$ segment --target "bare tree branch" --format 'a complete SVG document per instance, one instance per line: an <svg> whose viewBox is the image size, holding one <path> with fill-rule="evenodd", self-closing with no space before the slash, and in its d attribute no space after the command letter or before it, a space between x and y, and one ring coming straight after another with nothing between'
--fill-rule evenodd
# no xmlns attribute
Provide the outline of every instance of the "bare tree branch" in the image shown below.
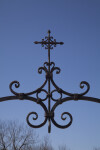
<svg viewBox="0 0 100 150"><path fill-rule="evenodd" d="M0 122L0 150L28 150L26 149L34 150L31 148L33 148L38 140L37 141L38 137L38 136L35 131L31 128L25 126L21 124L19 124L16 122L10 122L4 123L6 122Z"/></svg>

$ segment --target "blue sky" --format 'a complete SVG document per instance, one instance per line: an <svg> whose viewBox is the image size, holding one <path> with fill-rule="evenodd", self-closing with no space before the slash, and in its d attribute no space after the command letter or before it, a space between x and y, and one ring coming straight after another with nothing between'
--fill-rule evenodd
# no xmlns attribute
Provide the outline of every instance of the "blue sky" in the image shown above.
<svg viewBox="0 0 100 150"><path fill-rule="evenodd" d="M9 83L14 80L18 80L21 85L17 92L29 92L34 90L40 86L43 83L45 75L43 74L41 75L37 73L38 67L42 66L45 61L47 61L47 51L39 45L35 45L33 42L37 40L39 41L47 35L48 28L51 30L51 35L58 41L63 41L65 45L61 46L57 46L54 50L51 51L51 61L54 61L56 65L61 68L61 73L58 75L54 74L54 78L56 82L60 87L69 92L76 93L82 92L82 89L79 88L79 83L82 81L86 81L90 83L90 90L87 95L88 96L100 98L100 0L56 0L52 1L42 0L43 1L35 0L8 0L0 0L0 97L12 95L9 89ZM63 123L60 118L60 114L65 111L67 111L71 113L73 117L73 121L72 125L68 128L63 130L55 127L56 126L52 125L52 130L50 136L52 143L56 150L59 145L65 144L71 150L90 150L94 147L100 147L100 104L90 102L82 101L71 101L63 104L57 108L56 113L56 118L59 123ZM28 113L32 111L36 111L40 116L38 121L40 122L43 118L44 114L43 110L36 104L29 101L18 101L9 101L0 103L0 119L5 120L18 120L22 122L26 123L25 119ZM37 130L41 139L43 135L48 135L47 130L47 123L45 126Z"/></svg>

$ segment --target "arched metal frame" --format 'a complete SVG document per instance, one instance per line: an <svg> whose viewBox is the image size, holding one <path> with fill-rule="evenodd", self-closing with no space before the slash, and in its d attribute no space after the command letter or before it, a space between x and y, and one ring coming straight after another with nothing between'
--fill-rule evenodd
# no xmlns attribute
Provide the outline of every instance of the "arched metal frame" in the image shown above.
<svg viewBox="0 0 100 150"><path fill-rule="evenodd" d="M81 89L85 87L83 86L86 86L86 88L85 92L79 94L77 93L70 93L65 91L57 86L57 85L53 79L53 73L55 70L57 75L58 74L60 73L60 69L59 67L55 67L55 63L50 61L50 50L53 49L53 45L55 48L57 44L63 45L65 43L61 42L56 42L56 40L51 36L50 35L50 30L48 30L48 36L47 36L40 42L35 41L34 43L36 44L40 44L46 47L44 48L48 50L48 62L45 62L43 66L38 69L38 73L41 74L43 70L45 73L45 80L43 84L37 89L31 92L27 93L18 93L13 90L13 86L15 86L15 88L19 88L20 84L18 81L15 81L11 82L9 86L10 90L14 95L14 96L1 97L0 100L0 102L11 100L19 99L20 100L29 100L34 102L40 105L43 109L45 113L45 117L43 122L42 123L38 125L34 125L34 124L30 122L30 116L33 115L33 119L34 121L38 119L38 114L35 112L31 112L28 114L26 119L29 126L35 128L39 128L45 125L48 120L48 131L50 134L51 130L51 122L57 127L62 129L67 128L72 124L72 120L73 120L72 116L69 112L65 112L61 114L61 118L62 120L66 120L66 117L63 116L67 115L69 118L69 122L65 125L61 125L56 122L55 119L54 113L57 106L67 101L73 100L77 101L78 100L83 100L95 102L100 103L100 99L91 97L84 96L87 94L90 88L89 82L83 81L80 83L80 87ZM54 98L53 95L56 91L59 95L60 93L60 97L57 99ZM44 97L46 98L40 98L39 95L42 92L44 92L46 96ZM48 85L48 90L45 90L44 88L47 83ZM48 100L48 108L46 105L44 102L44 101ZM53 85L55 89L51 91L51 84ZM54 101L54 104L51 108L51 100ZM36 96L34 97L29 96L34 94L36 94ZM65 96L65 98L62 97Z"/></svg>

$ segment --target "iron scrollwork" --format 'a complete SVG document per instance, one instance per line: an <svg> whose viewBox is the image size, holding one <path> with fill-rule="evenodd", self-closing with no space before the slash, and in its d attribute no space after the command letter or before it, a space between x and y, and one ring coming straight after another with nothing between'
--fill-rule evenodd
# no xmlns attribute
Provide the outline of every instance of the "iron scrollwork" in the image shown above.
<svg viewBox="0 0 100 150"><path fill-rule="evenodd" d="M65 43L61 42L56 42L55 38L53 41L53 37L50 36L50 29L48 32L48 36L47 36L39 42L37 41L33 42L36 44L40 44L43 46L45 46L45 49L48 49L48 62L44 62L43 67L41 67L38 69L38 73L41 74L43 70L45 74L45 80L41 86L37 89L31 92L27 93L19 93L14 90L13 87L18 88L20 87L20 83L17 81L15 81L11 82L9 86L10 90L14 96L1 97L0 99L0 103L1 102L9 100L13 100L17 99L22 100L28 100L36 103L40 105L43 109L45 114L44 117L45 117L43 122L38 125L33 125L35 124L31 123L30 119L32 116L32 121L36 121L38 119L38 115L37 112L31 112L27 115L26 120L29 126L35 128L39 128L45 125L47 122L48 120L48 131L50 134L51 130L51 122L57 127L62 129L67 128L72 124L73 119L72 115L68 112L63 112L61 115L61 119L64 121L66 121L68 117L69 118L69 122L64 125L62 125L58 124L55 120L55 109L60 105L65 102L73 100L77 101L78 100L83 100L95 102L100 103L100 99L91 97L84 96L89 92L90 88L89 82L83 81L80 83L80 87L82 90L85 86L86 88L87 89L83 92L78 94L79 93L71 93L67 92L59 87L55 82L53 78L53 74L55 70L57 75L61 71L59 67L55 67L55 63L50 61L50 50L53 49L53 45L55 48L58 44L62 45ZM59 94L59 98L54 98L54 93L55 93ZM45 95L44 99L43 97L42 99L40 93L44 93ZM48 106L43 102L46 101L47 101L48 99ZM47 83L48 85L48 89L47 91L45 87ZM51 92L51 84L52 84L54 88ZM52 107L51 106L51 99L54 103ZM34 94L34 98L33 96Z"/></svg>

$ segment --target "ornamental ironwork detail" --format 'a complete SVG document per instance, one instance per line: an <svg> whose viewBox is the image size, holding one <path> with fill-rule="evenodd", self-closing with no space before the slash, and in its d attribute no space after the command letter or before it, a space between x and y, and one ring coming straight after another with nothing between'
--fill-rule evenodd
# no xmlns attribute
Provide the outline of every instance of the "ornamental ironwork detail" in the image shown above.
<svg viewBox="0 0 100 150"><path fill-rule="evenodd" d="M82 100L95 102L100 103L100 99L92 97L85 96L88 92L90 90L90 86L88 82L84 81L83 80L80 84L80 88L82 89L86 86L86 90L84 92L80 93L71 93L64 90L59 87L55 82L53 78L53 74L55 70L57 75L58 74L61 72L60 68L55 66L55 63L50 61L50 50L51 50L58 45L62 45L65 43L61 42L57 42L55 38L54 40L53 37L49 34L51 33L49 29L48 32L48 36L44 37L46 38L41 40L43 41L37 41L33 42L36 44L40 44L48 50L48 62L44 62L43 66L38 69L38 73L41 74L42 74L43 70L45 73L45 80L43 84L37 89L28 93L17 93L13 88L13 87L18 88L20 87L20 83L18 81L14 81L10 83L9 87L11 92L12 92L13 96L9 96L3 97L0 98L0 102L11 100L19 99L20 100L27 100L32 101L36 103L42 107L44 111L44 120L41 124L37 125L34 125L34 120L35 122L38 118L38 116L37 112L31 112L27 115L26 120L29 126L33 128L39 128L43 126L48 122L48 131L50 134L51 130L51 123L52 123L57 127L63 129L67 128L71 125L73 120L72 115L68 112L63 112L61 115L61 119L65 121L69 116L69 121L67 124L63 125L58 124L55 120L55 109L56 109L58 105L60 105L65 102L73 100L77 101L78 100ZM54 96L53 96L55 92L59 94L59 98L54 98ZM45 98L41 98L40 94L43 92L45 94ZM33 122L30 121L30 117L32 116L33 118ZM48 107L44 102L44 101L48 101ZM51 106L51 101L55 101L54 102L53 106ZM54 90L51 90L51 84L54 88ZM48 88L46 91L45 86L46 84Z"/></svg>

